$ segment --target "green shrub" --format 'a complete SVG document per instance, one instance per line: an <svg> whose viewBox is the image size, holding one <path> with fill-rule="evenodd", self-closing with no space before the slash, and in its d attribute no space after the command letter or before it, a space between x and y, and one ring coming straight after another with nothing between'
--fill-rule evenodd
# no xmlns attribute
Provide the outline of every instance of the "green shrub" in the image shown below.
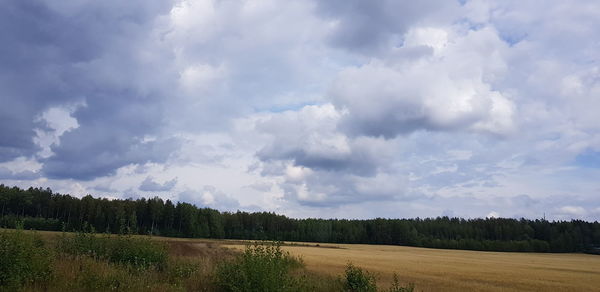
<svg viewBox="0 0 600 292"><path fill-rule="evenodd" d="M43 242L35 233L26 233L21 230L3 231L0 234L0 290L12 291L17 289L26 283L43 282L50 279L52 270L52 256L51 251L44 247Z"/></svg>
<svg viewBox="0 0 600 292"><path fill-rule="evenodd" d="M349 263L346 267L345 271L345 275L344 290L350 292L376 292L377 290L375 276L368 272L369 271L364 271L360 268L353 265L354 264Z"/></svg>
<svg viewBox="0 0 600 292"><path fill-rule="evenodd" d="M413 292L415 287L413 283L411 283L407 286L405 287L400 284L397 274L394 273L392 285L388 291L391 292Z"/></svg>
<svg viewBox="0 0 600 292"><path fill-rule="evenodd" d="M166 246L162 243L145 238L138 238L126 235L111 236L107 235L99 235L89 232L81 232L71 237L63 236L59 241L58 247L60 251L68 254L89 256L98 259L104 259L114 263L123 264L136 269L145 269L152 267L163 269L166 263L168 258Z"/></svg>
<svg viewBox="0 0 600 292"><path fill-rule="evenodd" d="M303 278L295 278L289 273L294 269L298 268L302 266L301 260L292 256L289 253L281 251L281 243L263 244L256 243L246 246L244 253L240 255L231 261L225 262L217 266L216 273L216 283L223 291L261 291L265 292L274 291L299 291L304 288Z"/></svg>

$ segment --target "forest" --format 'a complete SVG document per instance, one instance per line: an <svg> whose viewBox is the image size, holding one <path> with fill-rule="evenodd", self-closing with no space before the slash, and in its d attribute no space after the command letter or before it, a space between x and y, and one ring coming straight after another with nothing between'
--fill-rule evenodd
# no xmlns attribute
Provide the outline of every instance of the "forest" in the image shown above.
<svg viewBox="0 0 600 292"><path fill-rule="evenodd" d="M0 200L1 208L0 227L13 228L20 224L26 229L57 231L78 231L89 225L98 232L121 234L147 234L174 237L294 241L305 242L381 244L421 247L489 251L549 252L577 252L600 253L600 223L579 220L557 221L502 218L469 219L442 217L433 218L349 220L345 219L295 219L269 212L222 212L214 209L200 207L184 202L174 202L160 198L116 199L96 198L90 195L79 198L66 194L54 193L51 189L35 188L24 189L2 185L0 187Z"/></svg>

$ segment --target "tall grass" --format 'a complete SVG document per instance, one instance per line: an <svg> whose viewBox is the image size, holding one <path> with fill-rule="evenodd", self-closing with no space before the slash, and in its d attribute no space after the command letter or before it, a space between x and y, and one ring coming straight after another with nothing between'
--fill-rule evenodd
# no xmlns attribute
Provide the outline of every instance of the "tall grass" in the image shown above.
<svg viewBox="0 0 600 292"><path fill-rule="evenodd" d="M13 291L18 289L24 285L39 282L43 282L49 280L52 275L52 252L44 246L44 242L34 233L25 233L21 230L17 230L9 231L5 230L0 233L0 290L9 291Z"/></svg>

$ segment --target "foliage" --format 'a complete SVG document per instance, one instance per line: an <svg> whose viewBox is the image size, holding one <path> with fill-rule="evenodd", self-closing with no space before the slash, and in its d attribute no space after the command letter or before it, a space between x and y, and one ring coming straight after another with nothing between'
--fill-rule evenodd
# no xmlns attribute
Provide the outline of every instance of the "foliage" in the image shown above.
<svg viewBox="0 0 600 292"><path fill-rule="evenodd" d="M351 292L377 292L376 280L374 275L350 263L345 267L344 282L344 291Z"/></svg>
<svg viewBox="0 0 600 292"><path fill-rule="evenodd" d="M555 221L500 218L466 219L444 217L420 219L384 219L380 218L368 220L309 219L294 219L272 213L222 212L207 208L199 208L189 203L165 201L157 197L146 199L109 200L87 196L80 198L54 193L50 189L34 188L24 189L0 185L0 226L13 227L18 222L23 222L26 229L57 230L64 224L67 230L83 230L86 221L97 230L118 233L156 234L166 236L295 241L403 245L422 247L492 251L554 252L600 252L600 223L577 220L567 221Z"/></svg>
<svg viewBox="0 0 600 292"><path fill-rule="evenodd" d="M224 291L301 291L303 286L302 279L291 276L290 272L294 269L302 266L302 262L298 259L293 257L288 253L282 251L280 243L265 244L255 243L251 245L247 245L244 253L240 255L232 261L222 263L217 267L216 274L216 281L218 286Z"/></svg>
<svg viewBox="0 0 600 292"><path fill-rule="evenodd" d="M48 280L51 276L51 268L52 260L51 253L44 245L43 241L35 234L26 234L21 230L3 231L0 234L0 290L6 289L8 291L16 289L24 284Z"/></svg>
<svg viewBox="0 0 600 292"><path fill-rule="evenodd" d="M128 235L111 236L106 234L102 235L98 235L92 232L78 232L73 237L63 236L58 243L59 250L65 253L75 255L83 255L92 257L96 259L104 259L110 262L126 265L135 269L145 269L152 267L162 269L167 262L168 257L166 247L162 243L145 238L139 238Z"/></svg>

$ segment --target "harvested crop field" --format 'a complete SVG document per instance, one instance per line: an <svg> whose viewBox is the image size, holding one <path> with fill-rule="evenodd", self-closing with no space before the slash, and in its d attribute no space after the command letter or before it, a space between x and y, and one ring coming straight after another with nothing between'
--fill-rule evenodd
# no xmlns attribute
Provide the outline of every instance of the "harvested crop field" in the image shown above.
<svg viewBox="0 0 600 292"><path fill-rule="evenodd" d="M600 291L600 256L583 254L508 253L433 249L396 246L372 245L355 245L343 244L339 245L321 244L322 245L287 246L283 248L295 255L301 256L309 270L332 275L341 275L348 261L377 274L380 283L384 286L390 282L395 271L403 283L414 282L418 291ZM233 245L237 248L244 248L240 245Z"/></svg>

